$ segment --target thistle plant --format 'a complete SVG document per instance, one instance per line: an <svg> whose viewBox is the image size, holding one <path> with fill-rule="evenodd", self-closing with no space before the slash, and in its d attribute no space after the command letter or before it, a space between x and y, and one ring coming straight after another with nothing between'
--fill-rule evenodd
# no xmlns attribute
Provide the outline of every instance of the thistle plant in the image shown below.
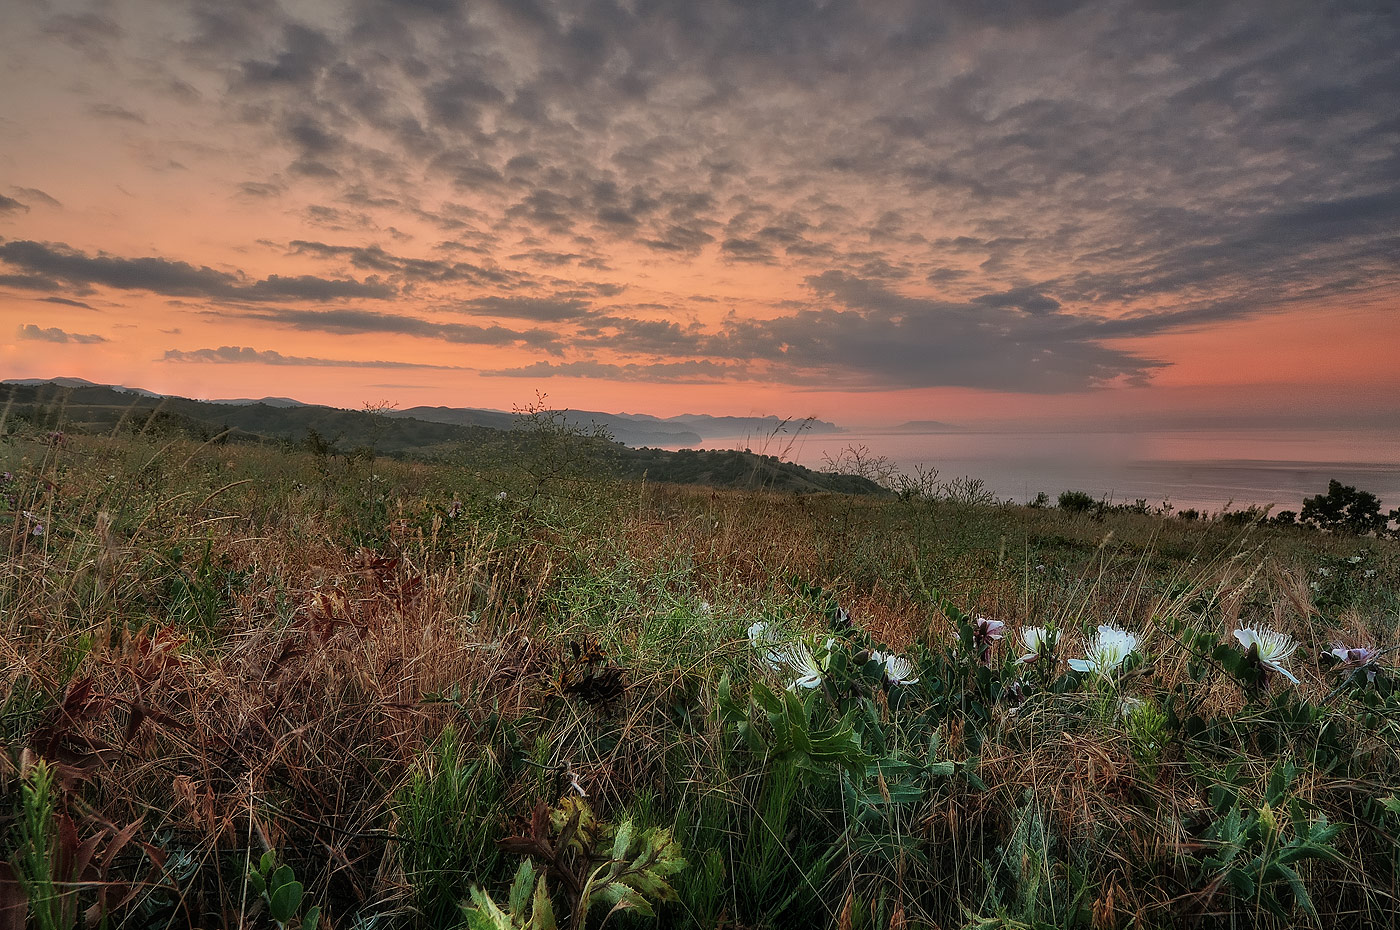
<svg viewBox="0 0 1400 930"><path fill-rule="evenodd" d="M599 904L609 907L608 916L624 909L643 916L654 916L653 902L675 900L676 894L669 881L687 865L667 828L636 832L629 818L616 825L598 821L585 800L570 797L552 809L542 801L534 810L528 832L499 841L501 850L530 857L519 869L509 897L509 911L503 911L480 888L472 888L473 906L465 910L469 927L496 930L552 930L554 918L545 881L546 875L553 878L566 897L571 928L584 928L589 911ZM535 883L531 859L538 857L546 869ZM526 900L533 902L529 918L524 917Z"/></svg>

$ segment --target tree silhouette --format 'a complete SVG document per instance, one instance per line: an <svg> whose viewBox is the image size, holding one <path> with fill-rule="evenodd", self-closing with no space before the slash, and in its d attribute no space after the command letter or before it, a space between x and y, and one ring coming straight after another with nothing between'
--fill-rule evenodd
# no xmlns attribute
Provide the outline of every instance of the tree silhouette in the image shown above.
<svg viewBox="0 0 1400 930"><path fill-rule="evenodd" d="M1328 493L1304 499L1301 516L1301 523L1332 532L1367 535L1373 532L1380 534L1385 532L1388 522L1387 517L1381 514L1380 503L1376 495L1343 484L1333 478L1329 483Z"/></svg>

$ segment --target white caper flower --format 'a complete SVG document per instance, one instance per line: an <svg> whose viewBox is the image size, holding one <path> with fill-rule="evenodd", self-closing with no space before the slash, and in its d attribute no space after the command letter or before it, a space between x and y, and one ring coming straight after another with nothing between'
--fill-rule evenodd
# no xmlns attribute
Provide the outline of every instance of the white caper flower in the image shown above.
<svg viewBox="0 0 1400 930"><path fill-rule="evenodd" d="M800 688L808 689L820 686L825 670L805 643L795 643L780 653L782 663L799 676L789 685L788 690Z"/></svg>
<svg viewBox="0 0 1400 930"><path fill-rule="evenodd" d="M1058 633L1041 626L1029 626L1021 628L1021 640L1026 653L1018 659L1018 664L1024 664L1033 663L1052 650L1058 641Z"/></svg>
<svg viewBox="0 0 1400 930"><path fill-rule="evenodd" d="M884 678L890 685L908 685L917 683L920 679L911 676L914 669L910 660L902 656L874 651L871 655L874 660L881 663L884 667Z"/></svg>
<svg viewBox="0 0 1400 930"><path fill-rule="evenodd" d="M784 666L785 651L779 647L780 641L777 631L769 623L760 620L751 625L748 629L748 637L751 644L758 652L763 661L773 670L781 670Z"/></svg>
<svg viewBox="0 0 1400 930"><path fill-rule="evenodd" d="M1137 639L1134 634L1108 625L1099 625L1095 638L1090 642L1085 659L1069 659L1069 664L1072 669L1082 672L1092 672L1101 676L1106 676L1117 670L1136 649Z"/></svg>
<svg viewBox="0 0 1400 930"><path fill-rule="evenodd" d="M1283 666L1283 661L1293 654L1298 647L1298 643L1286 634L1264 628L1245 627L1235 631L1234 636L1244 650L1256 649L1260 664L1267 669L1278 672L1295 684L1299 680Z"/></svg>

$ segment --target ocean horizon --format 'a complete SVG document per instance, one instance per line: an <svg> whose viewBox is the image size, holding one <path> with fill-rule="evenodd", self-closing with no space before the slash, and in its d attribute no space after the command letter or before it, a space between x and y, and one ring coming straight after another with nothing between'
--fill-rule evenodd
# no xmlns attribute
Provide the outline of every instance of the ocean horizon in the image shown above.
<svg viewBox="0 0 1400 930"><path fill-rule="evenodd" d="M1326 493L1331 478L1378 495L1385 510L1400 505L1400 432L1362 429L1145 429L1110 431L1045 431L971 430L919 433L870 430L823 434L717 437L695 444L667 448L748 449L824 471L850 447L865 447L869 455L886 457L904 472L936 467L940 481L966 477L981 480L999 499L1028 502L1044 491L1053 502L1063 490L1076 490L1120 504L1143 500L1155 508L1167 502L1176 510L1195 509L1210 513L1253 506L1300 512L1304 498Z"/></svg>

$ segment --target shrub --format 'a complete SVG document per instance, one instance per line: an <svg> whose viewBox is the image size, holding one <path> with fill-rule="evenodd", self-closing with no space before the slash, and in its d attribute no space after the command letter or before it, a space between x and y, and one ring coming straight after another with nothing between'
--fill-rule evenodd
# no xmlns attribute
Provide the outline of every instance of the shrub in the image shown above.
<svg viewBox="0 0 1400 930"><path fill-rule="evenodd" d="M1380 534L1386 529L1387 519L1381 513L1379 500L1375 495L1341 483L1333 478L1329 483L1328 494L1315 496L1304 500L1300 519L1305 524L1332 532L1359 535Z"/></svg>
<svg viewBox="0 0 1400 930"><path fill-rule="evenodd" d="M1059 495L1058 504L1060 509L1073 513L1084 513L1094 506L1095 500L1086 492L1073 490L1066 490Z"/></svg>

